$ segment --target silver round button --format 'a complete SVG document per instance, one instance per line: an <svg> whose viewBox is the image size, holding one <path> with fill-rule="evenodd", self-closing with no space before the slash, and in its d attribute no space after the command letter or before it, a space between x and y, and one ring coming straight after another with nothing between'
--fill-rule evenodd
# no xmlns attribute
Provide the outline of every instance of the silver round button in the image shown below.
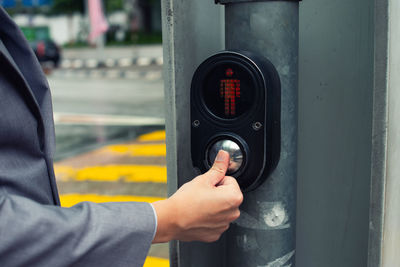
<svg viewBox="0 0 400 267"><path fill-rule="evenodd" d="M226 139L224 140L220 140L211 145L208 152L208 161L210 165L211 166L212 166L215 160L216 156L219 151L219 150L223 150L229 153L230 157L229 165L228 167L227 174L229 175L234 173L239 170L243 163L243 152L240 147L237 143L231 140Z"/></svg>

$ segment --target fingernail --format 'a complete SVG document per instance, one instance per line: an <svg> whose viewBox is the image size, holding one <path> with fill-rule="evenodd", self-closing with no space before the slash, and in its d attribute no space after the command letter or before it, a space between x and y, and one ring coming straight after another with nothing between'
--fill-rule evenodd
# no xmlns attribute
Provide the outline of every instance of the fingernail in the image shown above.
<svg viewBox="0 0 400 267"><path fill-rule="evenodd" d="M216 157L216 161L223 161L224 159L223 153L222 150L220 150L217 155Z"/></svg>

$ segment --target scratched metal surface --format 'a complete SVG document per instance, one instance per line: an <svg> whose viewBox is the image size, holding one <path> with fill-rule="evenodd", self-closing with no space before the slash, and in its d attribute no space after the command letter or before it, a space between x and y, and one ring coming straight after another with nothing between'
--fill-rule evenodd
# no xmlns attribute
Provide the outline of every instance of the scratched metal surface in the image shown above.
<svg viewBox="0 0 400 267"><path fill-rule="evenodd" d="M382 253L382 267L399 266L400 262L399 250L400 244L400 166L400 123L398 119L400 112L400 108L399 104L400 98L400 93L398 89L400 84L399 70L400 54L400 49L399 45L400 37L400 24L398 18L400 14L400 2L391 0L389 3L389 35L388 78L388 96L387 108L388 112L387 145L387 154L384 204L385 210L381 216L384 216Z"/></svg>
<svg viewBox="0 0 400 267"><path fill-rule="evenodd" d="M372 115L374 68L374 0L335 1L329 0L307 0L300 3L299 98L299 137L297 235L296 259L298 267L344 267L367 266L369 218L369 203L371 168Z"/></svg>
<svg viewBox="0 0 400 267"><path fill-rule="evenodd" d="M193 73L198 65L210 55L223 49L224 36L222 27L223 7L215 5L213 1L198 1L162 0L164 71L165 83L166 129L168 190L171 195L182 184L190 180L196 175L190 159L190 111L189 107L190 85ZM210 244L194 242L170 242L170 261L171 267L187 267L194 266L221 267L224 258L221 254L223 241Z"/></svg>
<svg viewBox="0 0 400 267"><path fill-rule="evenodd" d="M298 97L298 47L299 15L298 2L267 1L267 2L238 3L226 5L226 49L250 51L263 56L270 60L277 70L281 81L281 156L277 167L264 183L254 191L249 192L244 195L244 201L241 207L241 216L238 221L233 223L227 234L227 262L226 266L235 267L294 266L296 217L296 187L297 165L297 123L298 111L297 107Z"/></svg>

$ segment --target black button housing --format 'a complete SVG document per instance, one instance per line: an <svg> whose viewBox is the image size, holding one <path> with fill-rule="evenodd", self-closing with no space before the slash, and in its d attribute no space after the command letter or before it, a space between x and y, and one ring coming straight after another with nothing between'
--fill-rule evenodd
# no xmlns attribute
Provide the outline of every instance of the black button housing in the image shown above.
<svg viewBox="0 0 400 267"><path fill-rule="evenodd" d="M228 139L238 143L244 153L245 164L239 172L233 174L244 192L254 189L268 176L278 163L280 154L280 126L281 92L279 75L271 62L265 58L249 52L239 51L223 51L206 59L197 69L194 74L191 85L190 115L191 119L191 154L193 166L203 172L208 171L209 163L206 157L209 146L219 140Z"/></svg>

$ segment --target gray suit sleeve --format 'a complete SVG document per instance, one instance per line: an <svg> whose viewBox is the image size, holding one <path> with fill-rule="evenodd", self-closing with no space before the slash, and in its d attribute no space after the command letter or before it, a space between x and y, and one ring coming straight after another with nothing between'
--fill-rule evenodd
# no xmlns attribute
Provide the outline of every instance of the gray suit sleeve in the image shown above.
<svg viewBox="0 0 400 267"><path fill-rule="evenodd" d="M0 260L1 266L98 266L142 266L151 243L155 232L156 221L153 210L150 204L137 202L127 203L110 203L96 204L88 202L84 202L69 208L47 205L42 205L23 197L8 194L0 190Z"/></svg>

